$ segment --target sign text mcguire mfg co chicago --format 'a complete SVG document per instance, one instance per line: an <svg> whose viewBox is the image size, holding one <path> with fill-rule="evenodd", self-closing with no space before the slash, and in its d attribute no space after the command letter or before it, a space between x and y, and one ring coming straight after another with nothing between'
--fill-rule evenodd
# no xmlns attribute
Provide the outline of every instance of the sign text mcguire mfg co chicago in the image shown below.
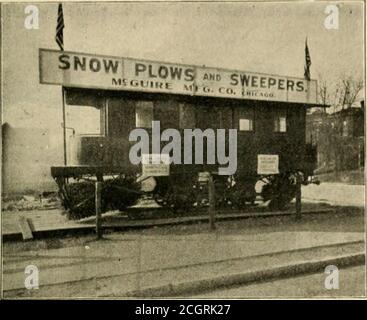
<svg viewBox="0 0 367 320"><path fill-rule="evenodd" d="M40 49L40 83L62 85L68 87L94 88L101 89L170 93L178 94L262 100L295 102L302 103L316 103L316 80L308 81L303 79L236 71L185 65L106 56L66 52L62 52L54 50Z"/></svg>

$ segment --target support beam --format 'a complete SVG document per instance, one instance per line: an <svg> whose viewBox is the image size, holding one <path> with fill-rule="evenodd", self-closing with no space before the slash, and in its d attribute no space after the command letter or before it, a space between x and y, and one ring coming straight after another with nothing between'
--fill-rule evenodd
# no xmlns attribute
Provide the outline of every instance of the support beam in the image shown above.
<svg viewBox="0 0 367 320"><path fill-rule="evenodd" d="M302 216L301 209L301 180L302 178L300 174L298 172L296 175L296 200L295 204L296 208L296 220L300 220Z"/></svg>
<svg viewBox="0 0 367 320"><path fill-rule="evenodd" d="M95 184L95 201L96 221L96 229L97 239L101 239L102 237L102 229L101 212L101 208L102 186L102 182L98 180Z"/></svg>
<svg viewBox="0 0 367 320"><path fill-rule="evenodd" d="M216 229L215 222L215 188L214 181L212 173L210 173L208 181L208 185L209 201L209 216L210 230L212 230L212 231Z"/></svg>

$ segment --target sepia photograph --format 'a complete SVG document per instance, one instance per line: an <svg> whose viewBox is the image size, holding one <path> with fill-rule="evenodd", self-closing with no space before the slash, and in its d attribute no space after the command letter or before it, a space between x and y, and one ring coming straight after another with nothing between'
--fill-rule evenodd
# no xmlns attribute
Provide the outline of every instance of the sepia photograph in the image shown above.
<svg viewBox="0 0 367 320"><path fill-rule="evenodd" d="M365 148L365 12L365 1L107 1L23 2L0 3L1 65L1 298L5 300L78 299L143 300L133 312L136 316L155 315L163 318L175 315L230 315L231 300L274 299L366 299ZM203 303L162 307L144 300L209 300Z"/></svg>

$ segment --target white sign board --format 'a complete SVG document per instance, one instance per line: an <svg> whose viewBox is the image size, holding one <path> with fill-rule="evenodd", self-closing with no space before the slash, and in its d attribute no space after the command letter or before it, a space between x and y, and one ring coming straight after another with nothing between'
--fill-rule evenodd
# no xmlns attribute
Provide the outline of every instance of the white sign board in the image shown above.
<svg viewBox="0 0 367 320"><path fill-rule="evenodd" d="M112 90L119 90L166 93L196 96L206 96L239 99L246 99L304 103L313 104L317 103L317 84L315 80L307 81L302 78L280 76L241 71L203 67L198 66L158 62L119 57L115 57L44 49L40 49L40 83L60 85L67 87L90 88Z"/></svg>
<svg viewBox="0 0 367 320"><path fill-rule="evenodd" d="M279 156L277 155L262 155L258 154L257 172L258 174L262 174L266 175L267 174L278 174L279 172Z"/></svg>
<svg viewBox="0 0 367 320"><path fill-rule="evenodd" d="M168 176L170 171L169 170L170 164L169 155L167 154L143 154L142 157L142 175L146 177L147 176Z"/></svg>

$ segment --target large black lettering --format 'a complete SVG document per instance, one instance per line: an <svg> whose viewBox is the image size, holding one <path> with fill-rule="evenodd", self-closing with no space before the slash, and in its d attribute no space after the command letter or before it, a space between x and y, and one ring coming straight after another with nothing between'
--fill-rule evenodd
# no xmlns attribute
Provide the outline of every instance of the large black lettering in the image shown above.
<svg viewBox="0 0 367 320"><path fill-rule="evenodd" d="M117 72L118 68L118 66L119 62L117 61L109 60L105 60L105 59L103 60L104 66L106 73L110 73L109 72L112 68L112 72L115 73Z"/></svg>
<svg viewBox="0 0 367 320"><path fill-rule="evenodd" d="M287 89L288 91L291 90L293 91L295 89L293 88L295 83L294 82L293 80L287 80Z"/></svg>
<svg viewBox="0 0 367 320"><path fill-rule="evenodd" d="M237 85L239 81L238 80L238 74L234 74L236 73L230 75L231 82L229 83L234 86L235 86Z"/></svg>
<svg viewBox="0 0 367 320"><path fill-rule="evenodd" d="M254 87L258 87L258 77L256 76L252 76L251 82L251 86Z"/></svg>
<svg viewBox="0 0 367 320"><path fill-rule="evenodd" d="M276 79L274 78L268 78L268 87L271 88L271 87L276 85Z"/></svg>
<svg viewBox="0 0 367 320"><path fill-rule="evenodd" d="M296 84L297 89L296 90L300 92L300 91L304 91L304 85L303 81L298 81Z"/></svg>
<svg viewBox="0 0 367 320"><path fill-rule="evenodd" d="M170 70L171 76L174 81L177 77L178 80L181 80L182 72L182 68L172 67L171 65Z"/></svg>
<svg viewBox="0 0 367 320"><path fill-rule="evenodd" d="M63 54L59 56L59 62L62 64L60 65L59 63L59 68L65 70L70 68L69 55Z"/></svg>
<svg viewBox="0 0 367 320"><path fill-rule="evenodd" d="M241 82L242 86L249 86L250 78L250 76L246 76L245 74L241 74L240 77Z"/></svg>
<svg viewBox="0 0 367 320"><path fill-rule="evenodd" d="M151 65L150 64L148 68L149 72L149 77L152 78L157 78L157 75L153 73L153 66Z"/></svg>
<svg viewBox="0 0 367 320"><path fill-rule="evenodd" d="M91 71L95 72L99 72L101 68L101 63L98 59L94 58L92 58L91 60L90 58L89 66Z"/></svg>
<svg viewBox="0 0 367 320"><path fill-rule="evenodd" d="M279 79L278 82L278 89L280 90L284 90L285 89L284 84L285 80L283 79Z"/></svg>
<svg viewBox="0 0 367 320"><path fill-rule="evenodd" d="M74 59L74 70L77 71L79 67L82 71L85 71L86 69L86 57L82 57L81 61L78 56L75 56Z"/></svg>
<svg viewBox="0 0 367 320"><path fill-rule="evenodd" d="M188 81L193 81L194 79L194 69L188 68L189 69L185 69L185 80Z"/></svg>
<svg viewBox="0 0 367 320"><path fill-rule="evenodd" d="M266 82L267 78L265 77L260 77L260 87L262 88L266 88L267 84L266 86Z"/></svg>
<svg viewBox="0 0 367 320"><path fill-rule="evenodd" d="M139 73L147 71L146 70L146 65L141 63L135 63L135 76L139 76Z"/></svg>
<svg viewBox="0 0 367 320"><path fill-rule="evenodd" d="M165 66L160 66L158 70L158 74L160 78L166 79L168 76L168 72L169 72L167 67Z"/></svg>

